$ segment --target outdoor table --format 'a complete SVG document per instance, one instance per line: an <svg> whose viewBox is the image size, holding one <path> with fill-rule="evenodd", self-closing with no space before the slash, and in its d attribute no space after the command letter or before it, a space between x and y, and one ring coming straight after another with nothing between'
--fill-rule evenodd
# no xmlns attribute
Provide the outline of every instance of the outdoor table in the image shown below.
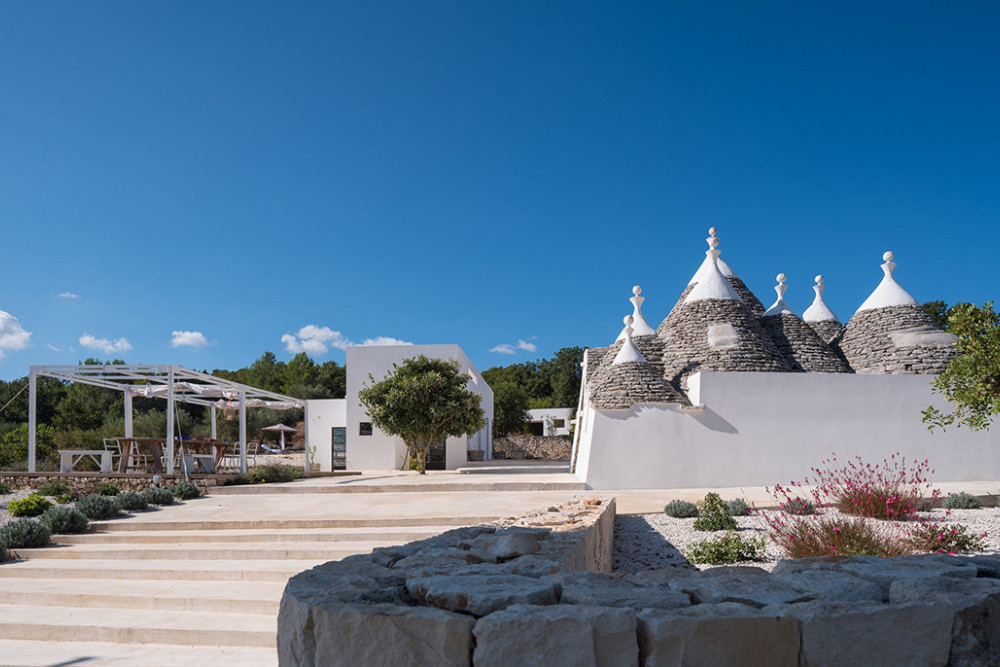
<svg viewBox="0 0 1000 667"><path fill-rule="evenodd" d="M105 450L58 450L60 457L60 472L71 472L77 463L86 458L92 459L95 463L99 463L100 471L104 473L108 473L112 472L112 452Z"/></svg>
<svg viewBox="0 0 1000 667"><path fill-rule="evenodd" d="M209 439L189 439L177 441L176 445L181 453L182 462L187 455L198 460L201 471L212 473L218 471L221 458L235 447L230 443L217 441Z"/></svg>
<svg viewBox="0 0 1000 667"><path fill-rule="evenodd" d="M138 437L130 438L115 438L123 444L122 455L119 461L119 472L123 473L127 472L129 459L131 458L131 447L134 443L139 454L146 454L152 462L152 467L156 473L161 474L164 472L162 460L163 456L163 446L166 442L166 438Z"/></svg>

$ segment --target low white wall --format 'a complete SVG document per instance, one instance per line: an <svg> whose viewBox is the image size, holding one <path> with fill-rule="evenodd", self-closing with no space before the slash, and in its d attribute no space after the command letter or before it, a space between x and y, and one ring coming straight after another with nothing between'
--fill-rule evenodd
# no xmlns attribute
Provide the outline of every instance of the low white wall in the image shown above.
<svg viewBox="0 0 1000 667"><path fill-rule="evenodd" d="M835 452L842 463L858 454L873 464L898 452L911 461L929 459L935 481L1000 480L1000 431L971 432L963 428L931 433L921 421L921 411L932 404L947 410L947 404L930 391L930 376L902 375L763 373L702 373L692 378L690 395L693 403L705 405L703 410L684 409L676 405L645 405L625 411L598 411L588 408L582 417L576 475L594 489L768 486L802 480Z"/></svg>
<svg viewBox="0 0 1000 667"><path fill-rule="evenodd" d="M305 427L306 447L308 452L310 447L316 447L315 462L320 464L321 471L328 472L333 471L332 450L332 427L346 427L346 399L319 399L307 401L307 418ZM350 469L350 461L347 468Z"/></svg>

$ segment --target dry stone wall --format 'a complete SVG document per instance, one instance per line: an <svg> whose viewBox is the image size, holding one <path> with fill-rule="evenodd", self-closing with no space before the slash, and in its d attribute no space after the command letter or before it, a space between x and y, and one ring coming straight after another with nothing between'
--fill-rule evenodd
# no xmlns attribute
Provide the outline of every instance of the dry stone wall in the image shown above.
<svg viewBox="0 0 1000 667"><path fill-rule="evenodd" d="M823 341L829 345L839 336L844 326L838 322L832 321L807 321L806 323Z"/></svg>
<svg viewBox="0 0 1000 667"><path fill-rule="evenodd" d="M74 494L85 494L99 484L108 483L114 484L119 490L140 491L154 486L150 475L121 475L102 473L52 473L0 472L0 481L6 484L13 490L35 490L57 481L65 483ZM187 479L204 490L210 489L225 483L225 477L200 475L190 475ZM185 479L183 475L162 475L161 486L166 486Z"/></svg>
<svg viewBox="0 0 1000 667"><path fill-rule="evenodd" d="M492 525L458 529L430 539L325 564L291 578L286 588L278 621L278 649L280 665L345 665L374 664L510 666L532 664L571 665L941 665L1000 665L1000 555L954 556L935 554L887 559L868 557L809 558L779 562L772 572L749 566L720 567L703 571L682 567L610 576L614 502L596 497Z"/></svg>
<svg viewBox="0 0 1000 667"><path fill-rule="evenodd" d="M804 322L794 314L783 312L776 315L762 317L760 321L764 331L785 359L790 369L797 372L813 372L846 373L851 371L846 363Z"/></svg>
<svg viewBox="0 0 1000 667"><path fill-rule="evenodd" d="M514 459L569 460L573 444L570 439L558 436L539 436L524 434L509 434L503 437L494 438L493 445L494 455L501 453L504 459Z"/></svg>

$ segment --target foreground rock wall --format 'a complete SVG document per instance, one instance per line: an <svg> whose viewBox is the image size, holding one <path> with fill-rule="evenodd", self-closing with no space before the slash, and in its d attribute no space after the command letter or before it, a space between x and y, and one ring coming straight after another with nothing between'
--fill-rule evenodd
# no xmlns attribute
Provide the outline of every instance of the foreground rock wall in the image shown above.
<svg viewBox="0 0 1000 667"><path fill-rule="evenodd" d="M803 559L779 562L772 573L755 567L677 568L610 576L614 502L594 498L497 524L458 529L430 539L328 563L293 577L285 589L278 621L278 652L281 665L729 665L1000 665L1000 555L960 557L934 554L885 560L871 557Z"/></svg>
<svg viewBox="0 0 1000 667"><path fill-rule="evenodd" d="M69 487L72 493L85 494L99 484L108 483L114 484L119 490L140 491L154 486L150 475L138 475L98 473L52 473L0 472L0 482L7 484L13 490L32 490L39 489L53 482L63 482ZM224 484L226 478L213 475L189 475L188 480L203 489L208 489ZM161 486L167 486L185 479L183 475L162 475Z"/></svg>
<svg viewBox="0 0 1000 667"><path fill-rule="evenodd" d="M494 453L502 453L504 459L512 459L569 460L573 442L570 439L558 436L539 436L523 434L513 434L494 439L493 446Z"/></svg>

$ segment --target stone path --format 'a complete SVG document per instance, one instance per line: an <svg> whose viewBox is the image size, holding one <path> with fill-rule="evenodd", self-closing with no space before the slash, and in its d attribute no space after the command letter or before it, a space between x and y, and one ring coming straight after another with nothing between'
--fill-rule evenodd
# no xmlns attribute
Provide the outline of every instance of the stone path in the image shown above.
<svg viewBox="0 0 1000 667"><path fill-rule="evenodd" d="M349 478L317 478L289 484L223 488L206 497L116 520L93 523L94 533L56 537L56 547L17 550L24 560L0 564L0 665L107 664L189 665L194 662L215 665L276 665L276 618L281 595L288 577L321 563L389 545L425 538L455 527L491 521L571 498L584 488L566 475L533 474L528 481L494 474L412 476L388 474Z"/></svg>

